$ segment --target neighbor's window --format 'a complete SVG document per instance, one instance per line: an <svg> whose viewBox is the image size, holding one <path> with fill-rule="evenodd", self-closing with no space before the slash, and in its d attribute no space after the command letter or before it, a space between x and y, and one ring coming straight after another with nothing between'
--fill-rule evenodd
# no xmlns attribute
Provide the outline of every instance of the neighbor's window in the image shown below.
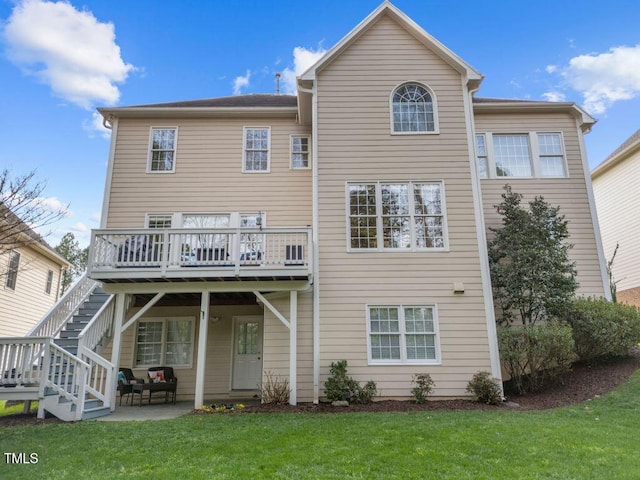
<svg viewBox="0 0 640 480"><path fill-rule="evenodd" d="M151 143L149 157L149 172L175 172L175 158L177 134L177 128L159 128L153 127L151 130Z"/></svg>
<svg viewBox="0 0 640 480"><path fill-rule="evenodd" d="M407 83L397 88L392 94L392 131L395 133L417 133L434 132L437 130L436 125L436 116L433 97L430 91L425 87L419 84L413 83Z"/></svg>
<svg viewBox="0 0 640 480"><path fill-rule="evenodd" d="M291 136L291 168L296 169L302 169L309 168L310 136Z"/></svg>
<svg viewBox="0 0 640 480"><path fill-rule="evenodd" d="M445 238L446 234L444 214L445 210L441 182L425 182L352 184L348 185L349 209L349 249L415 250L444 249L446 244Z"/></svg>
<svg viewBox="0 0 640 480"><path fill-rule="evenodd" d="M20 260L20 255L18 252L12 251L9 256L9 263L7 272L5 286L11 290L15 290L16 286Z"/></svg>
<svg viewBox="0 0 640 480"><path fill-rule="evenodd" d="M527 134L519 135L511 135L493 134L493 142L496 170L497 177L531 177L532 175L530 150L529 145L529 138Z"/></svg>
<svg viewBox="0 0 640 480"><path fill-rule="evenodd" d="M477 156L478 174L480 178L488 178L488 156L487 152L486 139L484 134L476 134L476 148Z"/></svg>
<svg viewBox="0 0 640 480"><path fill-rule="evenodd" d="M46 294L50 294L51 293L53 281L54 273L52 270L48 270L47 275L45 288L45 292Z"/></svg>
<svg viewBox="0 0 640 480"><path fill-rule="evenodd" d="M368 306L368 320L370 363L398 363L417 364L436 363L440 362L438 340L436 311L434 306Z"/></svg>
<svg viewBox="0 0 640 480"><path fill-rule="evenodd" d="M244 127L244 149L243 172L268 172L270 167L269 163L270 153L270 127L264 127L256 128L248 127Z"/></svg>
<svg viewBox="0 0 640 480"><path fill-rule="evenodd" d="M545 177L565 177L563 143L560 133L537 133L540 165L540 176Z"/></svg>
<svg viewBox="0 0 640 480"><path fill-rule="evenodd" d="M163 365L174 366L189 366L192 362L193 340L193 327L194 323L192 319L155 319L151 320L142 320L138 322L136 338L135 367L148 366L159 366Z"/></svg>

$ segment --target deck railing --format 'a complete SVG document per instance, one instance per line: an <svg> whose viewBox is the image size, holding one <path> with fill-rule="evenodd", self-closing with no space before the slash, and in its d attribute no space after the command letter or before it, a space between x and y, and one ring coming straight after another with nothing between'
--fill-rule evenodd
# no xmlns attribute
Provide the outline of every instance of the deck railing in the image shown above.
<svg viewBox="0 0 640 480"><path fill-rule="evenodd" d="M42 362L50 342L50 337L23 337L19 338L0 338L0 385L7 387L35 387L40 385L41 379Z"/></svg>
<svg viewBox="0 0 640 480"><path fill-rule="evenodd" d="M99 273L117 269L135 269L154 270L163 275L173 272L184 272L195 267L215 268L220 272L230 272L239 276L243 270L251 270L253 275L261 269L291 271L297 268L311 272L311 231L309 227L299 228L224 228L202 229L110 229L93 231L89 259L89 275L100 278Z"/></svg>

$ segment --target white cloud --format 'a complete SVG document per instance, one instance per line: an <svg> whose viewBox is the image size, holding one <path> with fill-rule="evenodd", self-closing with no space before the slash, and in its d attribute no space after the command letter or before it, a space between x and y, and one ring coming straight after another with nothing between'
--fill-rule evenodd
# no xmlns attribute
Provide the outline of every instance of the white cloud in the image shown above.
<svg viewBox="0 0 640 480"><path fill-rule="evenodd" d="M296 77L300 75L320 59L325 54L327 50L320 47L316 50L311 49L307 49L303 47L295 47L293 51L293 69L287 67L282 72L282 92L286 94L295 94L297 90Z"/></svg>
<svg viewBox="0 0 640 480"><path fill-rule="evenodd" d="M236 77L234 81L233 92L234 95L240 95L242 92L242 88L249 86L251 73L248 69L245 76L240 76Z"/></svg>
<svg viewBox="0 0 640 480"><path fill-rule="evenodd" d="M550 74L554 73L557 71L558 67L555 65L548 65L545 69L546 72Z"/></svg>
<svg viewBox="0 0 640 480"><path fill-rule="evenodd" d="M580 55L571 59L566 67L562 68L560 72L566 82L569 86L583 95L585 109L594 114L603 114L614 102L632 99L640 95L640 44L632 47L623 46L615 47L604 53Z"/></svg>
<svg viewBox="0 0 640 480"><path fill-rule="evenodd" d="M85 223L81 222L78 222L70 226L70 230L77 236L83 238L88 238L90 234L91 230Z"/></svg>
<svg viewBox="0 0 640 480"><path fill-rule="evenodd" d="M37 205L42 208L51 212L58 212L63 211L65 212L64 216L66 217L73 216L73 212L68 210L68 205L59 200L57 197L39 197L36 201Z"/></svg>
<svg viewBox="0 0 640 480"><path fill-rule="evenodd" d="M93 212L95 213L91 214L90 219L92 222L99 224L101 220L101 213L99 212Z"/></svg>
<svg viewBox="0 0 640 480"><path fill-rule="evenodd" d="M107 139L109 139L112 131L104 127L102 115L97 112L93 112L90 119L85 119L82 124L82 128L88 133L89 137L94 138L97 136Z"/></svg>
<svg viewBox="0 0 640 480"><path fill-rule="evenodd" d="M89 10L78 11L68 2L51 2L39 0L24 0L15 6L5 25L3 33L8 49L8 56L14 63L50 86L54 94L84 108L91 108L96 101L110 105L118 103L120 93L116 84L124 81L135 67L122 61L120 47L115 42L114 24L99 22Z"/></svg>
<svg viewBox="0 0 640 480"><path fill-rule="evenodd" d="M566 100L566 97L564 93L556 91L550 91L542 94L542 96L546 101L555 102L562 102Z"/></svg>

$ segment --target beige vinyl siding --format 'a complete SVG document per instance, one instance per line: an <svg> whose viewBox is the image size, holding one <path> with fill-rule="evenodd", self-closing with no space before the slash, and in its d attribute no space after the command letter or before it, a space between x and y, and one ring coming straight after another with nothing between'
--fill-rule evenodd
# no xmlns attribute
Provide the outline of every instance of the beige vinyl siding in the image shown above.
<svg viewBox="0 0 640 480"><path fill-rule="evenodd" d="M524 195L524 204L541 194L547 202L554 206L560 205L560 214L564 214L569 222L570 243L574 245L570 252L570 258L576 262L579 286L578 294L588 296L604 296L604 291L593 226L579 141L576 120L572 115L559 113L475 113L475 127L477 133L490 132L494 133L562 132L568 168L568 178L498 178L481 180L481 185L486 224L487 228L500 226L500 219L494 206L500 203L504 185L509 183L514 191Z"/></svg>
<svg viewBox="0 0 640 480"><path fill-rule="evenodd" d="M375 380L382 397L410 396L412 374L429 372L436 382L436 396L462 396L469 378L478 370L491 370L473 202L461 75L387 16L383 17L318 74L318 147L319 205L321 392L332 362L346 358L350 374L361 381ZM444 185L450 252L389 253L385 252L347 252L346 183L360 181L442 181ZM366 305L430 305L437 304L442 365L368 366ZM395 87L406 81L421 81L432 89L437 99L439 135L391 135L389 97ZM465 294L453 295L453 282L464 282Z"/></svg>
<svg viewBox="0 0 640 480"><path fill-rule="evenodd" d="M31 248L26 247L17 249L21 256L15 291L6 287L6 269L8 265L9 254L0 256L0 307L0 337L23 336L52 308L58 298L61 270L60 266ZM48 295L45 291L49 269L54 272L51 291Z"/></svg>
<svg viewBox="0 0 640 480"><path fill-rule="evenodd" d="M266 212L267 226L280 227L306 226L311 223L311 171L290 169L290 134L310 134L309 127L296 125L295 119L245 118L206 118L188 119L184 118L159 121L151 119L119 119L107 219L107 228L128 228L144 226L146 213L186 212L191 213ZM149 133L151 127L178 127L175 173L147 173ZM270 173L242 173L243 157L243 126L271 128Z"/></svg>
<svg viewBox="0 0 640 480"><path fill-rule="evenodd" d="M610 261L618 243L619 247L612 267L619 292L640 286L640 216L636 214L640 198L638 188L640 177L640 151L636 151L633 155L599 174L594 176L593 183L594 193L603 244L605 258Z"/></svg>

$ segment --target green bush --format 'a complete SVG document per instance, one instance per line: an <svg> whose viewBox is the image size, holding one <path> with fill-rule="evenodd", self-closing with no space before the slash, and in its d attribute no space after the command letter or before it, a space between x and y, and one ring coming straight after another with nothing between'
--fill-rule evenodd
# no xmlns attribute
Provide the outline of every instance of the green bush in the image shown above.
<svg viewBox="0 0 640 480"><path fill-rule="evenodd" d="M490 372L482 371L475 374L469 382L465 390L473 395L473 401L480 402L490 405L496 405L500 403L502 399L502 391L500 382L495 378L491 376Z"/></svg>
<svg viewBox="0 0 640 480"><path fill-rule="evenodd" d="M640 342L640 311L635 307L610 302L605 299L577 299L567 317L568 323L572 326L576 352L580 359L585 361L600 358L626 356L631 348Z"/></svg>
<svg viewBox="0 0 640 480"><path fill-rule="evenodd" d="M371 403L378 392L376 382L368 381L363 388L355 379L347 375L347 360L341 360L331 364L330 371L331 375L324 384L325 388L324 392L329 401L347 401L351 403Z"/></svg>
<svg viewBox="0 0 640 480"><path fill-rule="evenodd" d="M535 325L502 327L498 329L498 336L500 355L503 366L511 378L516 393L525 393L539 390L549 382L560 374L569 371L575 355L574 350L574 343L570 326L553 321L545 324Z"/></svg>
<svg viewBox="0 0 640 480"><path fill-rule="evenodd" d="M435 382L431 378L430 374L416 374L413 376L412 383L416 386L410 390L415 398L416 403L421 404L426 403L428 395L432 393L435 386Z"/></svg>

